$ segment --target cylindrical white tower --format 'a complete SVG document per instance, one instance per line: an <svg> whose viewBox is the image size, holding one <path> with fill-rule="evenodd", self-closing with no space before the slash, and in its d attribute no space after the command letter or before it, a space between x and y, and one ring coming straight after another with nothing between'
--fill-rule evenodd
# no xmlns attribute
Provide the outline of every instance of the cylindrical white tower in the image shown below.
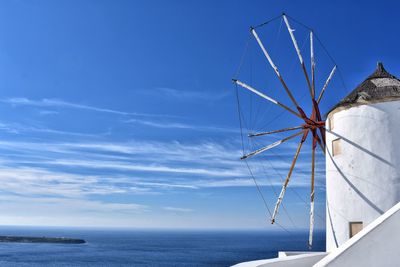
<svg viewBox="0 0 400 267"><path fill-rule="evenodd" d="M382 214L400 201L400 80L387 72L380 62L376 71L331 110L328 114L326 140L327 149L326 158L326 183L327 201L326 232L327 252L341 245L351 237Z"/></svg>

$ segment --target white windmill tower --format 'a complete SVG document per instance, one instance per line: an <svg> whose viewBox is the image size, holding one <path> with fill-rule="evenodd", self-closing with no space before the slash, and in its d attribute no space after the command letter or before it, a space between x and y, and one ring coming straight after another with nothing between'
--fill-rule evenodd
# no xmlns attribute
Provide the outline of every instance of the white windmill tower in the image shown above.
<svg viewBox="0 0 400 267"><path fill-rule="evenodd" d="M378 63L376 71L371 75L346 97L342 100L328 113L326 137L326 176L327 210L326 222L327 252L341 245L364 227L369 224L400 201L400 111L400 80L386 71L381 63Z"/></svg>

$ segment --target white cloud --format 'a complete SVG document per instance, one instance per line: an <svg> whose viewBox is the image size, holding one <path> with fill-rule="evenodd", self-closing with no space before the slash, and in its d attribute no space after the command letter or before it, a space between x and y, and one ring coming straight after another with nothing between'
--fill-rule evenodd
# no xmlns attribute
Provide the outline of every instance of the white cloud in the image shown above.
<svg viewBox="0 0 400 267"><path fill-rule="evenodd" d="M209 142L160 142L133 140L126 142L78 142L74 143L62 142L23 142L2 140L0 144L0 212L7 215L0 218L0 224L19 223L29 220L29 224L80 225L106 225L110 222L114 225L149 225L142 215L149 213L158 208L136 202L146 195L157 194L170 194L174 192L204 192L204 189L235 187L254 187L254 183L245 165L239 160L240 152L237 142L227 141L223 143ZM265 189L274 186L280 187L290 164L290 159L275 157L267 157L273 168L266 164L262 168L263 157L255 158L249 162L259 185ZM290 184L291 188L309 186L309 161L299 161ZM191 211L190 207L163 206L159 208L170 212L170 216ZM114 203L112 199L124 199L124 203Z"/></svg>
<svg viewBox="0 0 400 267"><path fill-rule="evenodd" d="M40 110L39 113L41 115L55 115L59 114L59 112L50 110Z"/></svg>
<svg viewBox="0 0 400 267"><path fill-rule="evenodd" d="M82 179L86 177L90 179L113 179L116 183L120 181L139 188L164 189L194 189L204 187L242 186L252 186L250 175L244 163L239 160L240 150L237 149L235 144L200 143L196 144L184 144L177 142L156 142L134 141L123 143L98 143L94 142L84 143L47 143L0 141L0 147L4 156L0 160L4 170L10 171L14 166L18 166L18 170L31 171L32 166L45 170L52 171L61 167L64 176L72 172L83 173L77 178L73 176L65 176L64 178ZM290 166L291 159L286 157L260 157L248 161L254 173L264 181L267 176L274 184L280 184ZM296 166L296 178L291 185L303 186L304 182L308 180L310 164L306 161L299 161ZM27 175L39 174L43 177L48 177L40 172L35 172ZM109 171L114 174L111 177L103 174ZM18 156L8 157L7 152ZM316 173L320 173L319 164ZM93 172L93 176L86 174Z"/></svg>
<svg viewBox="0 0 400 267"><path fill-rule="evenodd" d="M5 225L14 225L67 226L109 226L132 226L132 219L139 215L141 216L149 211L149 207L145 205L134 203L114 203L106 201L99 201L80 198L70 198L50 197L43 196L39 197L12 195L2 195L0 198L0 211L3 215L0 219L0 224Z"/></svg>
<svg viewBox="0 0 400 267"><path fill-rule="evenodd" d="M239 131L240 130L226 127L207 126L197 125L195 125L176 122L168 122L144 120L140 119L131 119L124 121L127 123L134 123L143 125L151 127L160 128L182 129L190 130L203 131L225 132L234 133L239 133Z"/></svg>
<svg viewBox="0 0 400 267"><path fill-rule="evenodd" d="M94 137L99 135L92 134L88 134L75 132L72 132L57 130L49 128L41 127L37 127L19 124L20 123L8 123L0 122L0 131L4 131L5 132L14 134L29 133L35 132L38 133L45 133L61 135L77 136L86 137Z"/></svg>
<svg viewBox="0 0 400 267"><path fill-rule="evenodd" d="M100 195L133 192L142 192L146 189L138 189L117 187L111 183L104 183L101 176L89 175L81 175L68 173L60 171L51 171L36 167L10 167L0 166L0 178L2 182L0 188L4 192L15 193L19 195L49 195L56 195L62 197L83 197L89 195Z"/></svg>
<svg viewBox="0 0 400 267"><path fill-rule="evenodd" d="M24 106L47 107L55 107L68 108L79 109L97 112L107 113L119 115L132 116L157 117L177 117L175 116L165 115L130 112L98 107L89 105L75 103L57 99L46 99L46 98L38 100L34 100L26 98L9 98L7 99L2 99L1 102L17 106L19 105Z"/></svg>
<svg viewBox="0 0 400 267"><path fill-rule="evenodd" d="M167 211L178 212L192 212L195 210L186 208L172 207L163 207L163 209Z"/></svg>
<svg viewBox="0 0 400 267"><path fill-rule="evenodd" d="M157 93L160 93L168 97L171 97L176 99L187 100L209 100L213 101L220 100L224 98L229 95L227 91L225 92L219 91L221 92L208 92L204 91L184 90L179 90L171 88L163 87L161 87L156 89Z"/></svg>
<svg viewBox="0 0 400 267"><path fill-rule="evenodd" d="M141 164L137 164L129 162L115 161L89 160L59 159L61 160L44 161L43 164L49 164L62 166L77 167L83 167L93 169L109 169L125 171L136 171L158 173L176 173L183 174L202 175L214 177L233 177L242 176L246 173L240 169L234 168L226 169L218 168L220 169L203 167L204 168L186 167L179 167L155 164L153 163Z"/></svg>

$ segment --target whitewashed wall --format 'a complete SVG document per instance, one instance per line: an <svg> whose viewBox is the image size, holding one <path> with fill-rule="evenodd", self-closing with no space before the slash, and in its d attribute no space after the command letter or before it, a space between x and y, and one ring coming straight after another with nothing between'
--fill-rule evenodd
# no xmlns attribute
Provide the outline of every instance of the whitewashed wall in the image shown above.
<svg viewBox="0 0 400 267"><path fill-rule="evenodd" d="M330 251L349 239L349 221L363 221L364 227L400 201L400 100L380 103L357 106L329 114L334 123L334 128L326 135L327 148L326 165L327 211L326 221L327 235L327 251ZM341 155L332 156L332 141L337 138L341 138Z"/></svg>

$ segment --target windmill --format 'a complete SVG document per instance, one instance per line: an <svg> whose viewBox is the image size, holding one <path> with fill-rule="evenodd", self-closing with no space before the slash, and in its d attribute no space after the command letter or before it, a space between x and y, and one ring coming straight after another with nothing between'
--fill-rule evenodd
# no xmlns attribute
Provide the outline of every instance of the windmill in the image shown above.
<svg viewBox="0 0 400 267"><path fill-rule="evenodd" d="M271 68L280 82L284 91L294 106L293 108L276 100L260 90L245 82L238 79L233 79L233 82L238 86L283 109L302 120L303 124L276 130L260 132L249 134L248 138L254 138L279 133L296 132L280 140L262 147L243 155L241 159L246 160L256 156L299 136L301 137L296 150L288 172L285 178L271 217L271 223L274 224L277 218L278 212L283 200L299 155L306 140L311 140L311 170L310 193L309 234L308 244L311 248L313 240L314 218L315 175L316 150L318 146L325 154L325 122L321 115L320 108L320 102L337 68L336 65L333 66L321 89L316 87L314 44L314 32L309 28L310 50L310 72L308 71L297 41L295 37L294 30L291 26L287 15L283 14L281 16L285 24L299 61L301 69L306 81L311 101L311 112L307 115L304 108L299 104L285 80L275 64L267 48L263 43L256 30L257 28L265 25L266 23L250 28L251 34L253 36Z"/></svg>

